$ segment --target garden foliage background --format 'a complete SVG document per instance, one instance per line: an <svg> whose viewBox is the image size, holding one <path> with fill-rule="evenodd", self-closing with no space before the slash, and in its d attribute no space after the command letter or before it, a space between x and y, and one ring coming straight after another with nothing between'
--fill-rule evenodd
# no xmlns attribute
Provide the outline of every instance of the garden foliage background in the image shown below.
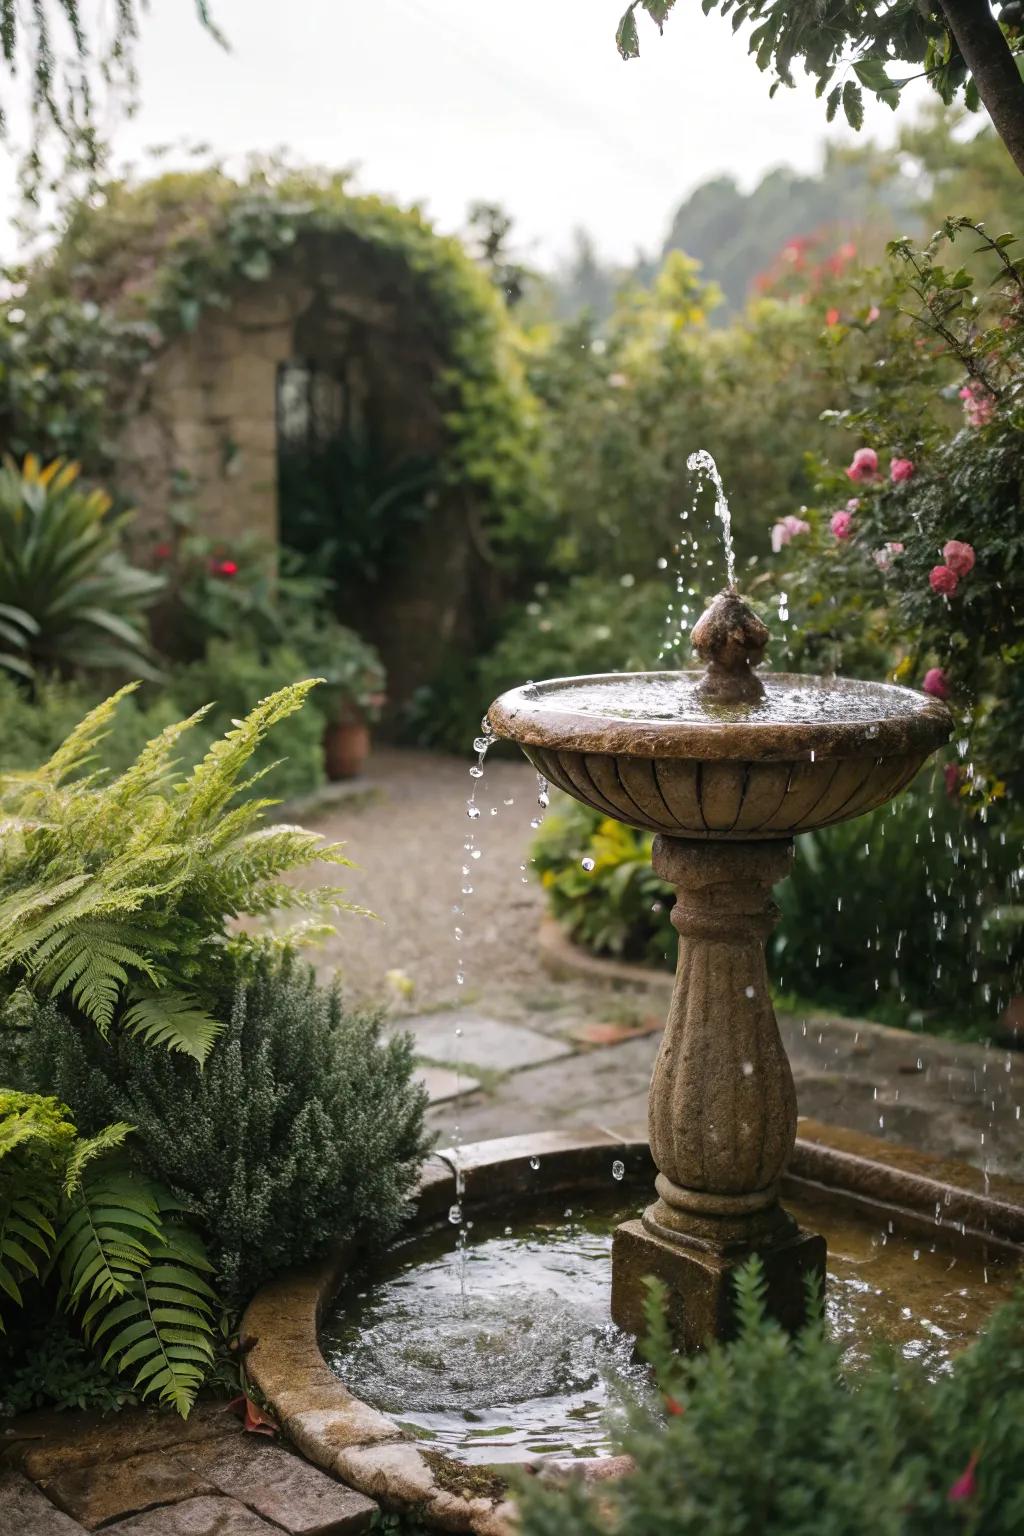
<svg viewBox="0 0 1024 1536"><path fill-rule="evenodd" d="M8 720L0 761L21 768L46 755L87 707L127 673L147 680L118 716L107 755L123 766L154 731L216 697L217 706L193 735L196 754L262 691L313 673L333 684L279 728L270 788L287 795L323 780L322 729L341 710L377 715L386 683L308 550L277 554L242 538L226 548L198 527L184 487L165 531L140 549L128 509L93 501L91 566L47 614L40 600L57 578L34 551L33 594L27 594L18 507L40 499L37 518L81 517L79 486L116 482L116 429L155 350L245 283L263 281L305 225L367 233L395 248L429 290L452 361L444 380L452 444L442 476L484 488L486 546L497 596L479 655L454 650L397 722L405 741L462 752L493 695L530 676L688 663L687 629L724 578L720 539L709 496L685 466L698 445L716 457L730 497L741 584L773 628L772 666L895 679L948 696L960 722L955 747L938 772L866 826L806 838L799 874L787 887L775 958L779 986L832 1003L987 1033L1021 984L1020 743L1024 718L1019 370L1024 296L1013 229L1022 223L1019 178L989 129L969 136L961 119L936 114L905 130L895 157L868 148L833 156L819 184L778 187L771 178L747 202L715 184L680 209L659 264L643 259L632 272L597 272L592 252L551 281L515 263L509 221L486 205L476 210L470 252L433 236L420 216L348 194L345 178L263 164L238 183L218 169L111 187L66 210L37 262L6 274L10 292L0 316L0 442L11 456L40 455L0 479L0 515L9 519L0 569L1 690ZM665 963L669 892L649 895L643 839L571 810L556 813L536 855L555 908L591 948ZM780 204L817 217L825 188L835 187L835 219L758 254L747 302L737 305L738 274L752 270L750 226L778 228ZM687 223L734 226L722 272L731 298L678 246ZM857 897L822 941L816 919L838 865L855 870ZM353 570L372 572L383 532L369 516L345 546ZM55 454L81 462L82 480L41 468ZM914 913L912 926L876 917L883 910ZM920 232L892 239L896 217ZM588 849L597 867L578 890ZM150 252L140 287L138 251Z"/></svg>

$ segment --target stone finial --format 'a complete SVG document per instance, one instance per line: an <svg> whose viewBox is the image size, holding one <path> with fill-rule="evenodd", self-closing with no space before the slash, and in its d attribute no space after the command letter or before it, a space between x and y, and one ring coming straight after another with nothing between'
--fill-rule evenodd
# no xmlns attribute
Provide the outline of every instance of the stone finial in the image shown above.
<svg viewBox="0 0 1024 1536"><path fill-rule="evenodd" d="M770 637L767 627L733 590L721 591L695 625L692 632L692 648L707 665L705 676L698 686L698 692L708 699L724 703L755 703L764 696L764 685L751 669L761 662Z"/></svg>

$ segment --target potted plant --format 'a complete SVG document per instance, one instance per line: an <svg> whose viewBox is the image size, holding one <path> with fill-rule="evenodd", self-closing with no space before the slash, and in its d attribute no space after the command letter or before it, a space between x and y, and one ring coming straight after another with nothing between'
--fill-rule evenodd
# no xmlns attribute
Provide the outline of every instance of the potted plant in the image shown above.
<svg viewBox="0 0 1024 1536"><path fill-rule="evenodd" d="M325 680L319 699L326 718L324 741L325 766L328 780L335 781L356 777L363 770L370 748L370 725L379 719L386 697L386 674L376 649L352 630L331 619L318 626L309 639L309 662L314 673Z"/></svg>

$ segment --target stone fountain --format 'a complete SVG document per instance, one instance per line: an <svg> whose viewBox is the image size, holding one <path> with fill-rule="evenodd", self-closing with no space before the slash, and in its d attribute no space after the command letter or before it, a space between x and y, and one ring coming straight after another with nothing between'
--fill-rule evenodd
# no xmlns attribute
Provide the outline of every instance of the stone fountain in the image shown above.
<svg viewBox="0 0 1024 1536"><path fill-rule="evenodd" d="M694 628L691 641L706 670L604 675L531 683L504 694L488 711L492 732L518 744L541 775L574 798L621 822L654 832L653 868L678 891L671 919L681 938L674 992L649 1094L649 1131L657 1197L640 1220L620 1224L613 1243L612 1318L636 1334L643 1326L644 1277L655 1274L668 1288L670 1325L681 1348L731 1331L734 1270L755 1252L764 1264L769 1310L789 1329L804 1319L809 1276L825 1281L825 1238L800 1228L779 1202L779 1187L796 1139L796 1094L768 990L764 945L779 916L770 892L790 871L796 833L829 826L879 808L902 790L952 730L946 706L918 692L887 684L757 672L769 640L768 629L733 589L720 593Z"/></svg>

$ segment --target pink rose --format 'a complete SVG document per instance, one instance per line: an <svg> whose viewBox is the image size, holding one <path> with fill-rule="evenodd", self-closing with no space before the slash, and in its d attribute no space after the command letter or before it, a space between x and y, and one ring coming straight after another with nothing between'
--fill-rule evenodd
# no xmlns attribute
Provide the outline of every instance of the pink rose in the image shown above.
<svg viewBox="0 0 1024 1536"><path fill-rule="evenodd" d="M975 565L975 551L969 543L954 539L949 541L943 546L942 553L945 563L958 578L968 575Z"/></svg>
<svg viewBox="0 0 1024 1536"><path fill-rule="evenodd" d="M846 503L846 510L851 513L856 512L860 506L860 499L856 497L851 497Z"/></svg>
<svg viewBox="0 0 1024 1536"><path fill-rule="evenodd" d="M873 324L880 316L880 310L876 305L872 305L869 310L866 317L866 324Z"/></svg>
<svg viewBox="0 0 1024 1536"><path fill-rule="evenodd" d="M894 458L891 463L890 470L891 480L895 485L909 480L915 472L915 466L912 460L904 458Z"/></svg>
<svg viewBox="0 0 1024 1536"><path fill-rule="evenodd" d="M857 449L851 463L846 470L847 477L856 482L870 482L878 479L878 457L876 451L868 447Z"/></svg>
<svg viewBox="0 0 1024 1536"><path fill-rule="evenodd" d="M775 523L771 532L771 546L774 553L778 553L785 546L789 544L794 537L810 531L810 524L805 520L793 515L788 515Z"/></svg>
<svg viewBox="0 0 1024 1536"><path fill-rule="evenodd" d="M842 510L833 514L830 521L830 529L837 540L845 540L850 536L854 520L852 514L848 511Z"/></svg>
<svg viewBox="0 0 1024 1536"><path fill-rule="evenodd" d="M979 381L970 381L959 390L959 396L963 402L964 415L969 425L976 428L982 428L990 422L995 412L996 400Z"/></svg>
<svg viewBox="0 0 1024 1536"><path fill-rule="evenodd" d="M886 572L891 568L894 557L904 551L904 547L902 543L890 541L874 552L873 558L879 570Z"/></svg>
<svg viewBox="0 0 1024 1536"><path fill-rule="evenodd" d="M934 697L944 700L950 696L950 690L946 674L942 668L935 667L928 670L924 677L922 685L923 691Z"/></svg>
<svg viewBox="0 0 1024 1536"><path fill-rule="evenodd" d="M937 565L930 570L929 583L932 591L938 594L949 596L955 595L958 585L958 578L955 572L947 565Z"/></svg>

